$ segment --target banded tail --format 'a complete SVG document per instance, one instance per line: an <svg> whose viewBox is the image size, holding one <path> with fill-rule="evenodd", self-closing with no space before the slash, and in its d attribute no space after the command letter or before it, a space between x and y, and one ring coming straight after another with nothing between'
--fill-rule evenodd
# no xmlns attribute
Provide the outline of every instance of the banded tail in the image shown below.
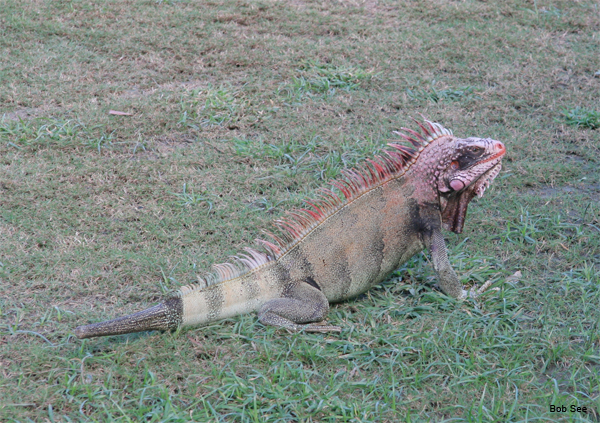
<svg viewBox="0 0 600 423"><path fill-rule="evenodd" d="M162 303L150 308L136 313L111 320L83 326L77 327L75 331L76 336L81 339L102 336L117 335L136 332L154 330L164 330L175 329L180 326L183 315L183 302L181 298L177 297L173 297Z"/></svg>
<svg viewBox="0 0 600 423"><path fill-rule="evenodd" d="M231 268L225 269L221 268L218 274L220 278L225 279L203 288L198 286L182 287L179 291L179 295L172 297L155 306L139 312L111 320L78 327L74 330L76 335L79 339L103 336L115 335L154 330L171 330L182 327L205 324L222 319L256 311L268 300L281 295L281 291L274 283L269 271L269 267L265 266L260 269L246 270Z"/></svg>

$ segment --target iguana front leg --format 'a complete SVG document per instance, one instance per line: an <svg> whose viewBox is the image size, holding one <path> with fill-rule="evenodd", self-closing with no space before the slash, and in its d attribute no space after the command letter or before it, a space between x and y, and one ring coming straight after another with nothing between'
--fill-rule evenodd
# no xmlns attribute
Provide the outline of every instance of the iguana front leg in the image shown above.
<svg viewBox="0 0 600 423"><path fill-rule="evenodd" d="M341 328L337 326L315 323L322 321L325 317L329 309L329 302L323 293L318 289L304 282L297 282L286 293L286 297L269 300L260 308L258 315L259 321L263 324L284 328L294 331L319 332L340 332Z"/></svg>
<svg viewBox="0 0 600 423"><path fill-rule="evenodd" d="M464 299L468 297L475 298L487 290L491 285L491 281L486 282L482 287L476 290L474 286L470 291L466 291L461 285L458 277L451 266L448 257L447 248L442 234L440 229L434 229L429 237L425 237L425 242L427 247L431 253L434 268L437 274L440 287L444 293L458 299Z"/></svg>

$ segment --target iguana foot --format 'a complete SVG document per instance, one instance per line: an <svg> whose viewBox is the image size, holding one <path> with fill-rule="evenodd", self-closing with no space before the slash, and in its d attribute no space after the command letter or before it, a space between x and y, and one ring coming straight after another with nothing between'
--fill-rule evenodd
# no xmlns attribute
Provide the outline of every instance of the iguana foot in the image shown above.
<svg viewBox="0 0 600 423"><path fill-rule="evenodd" d="M341 326L330 325L323 321L324 322L319 322L303 325L297 325L300 326L304 326L300 330L307 332L316 333L323 333L334 332L341 333Z"/></svg>
<svg viewBox="0 0 600 423"><path fill-rule="evenodd" d="M259 319L262 324L273 326L284 329L291 333L301 332L318 333L337 332L341 332L341 327L327 324L326 322L316 322L304 324L295 323L290 320L275 314L267 312L261 315Z"/></svg>
<svg viewBox="0 0 600 423"><path fill-rule="evenodd" d="M483 294L484 292L488 290L493 283L494 282L490 280L486 282L481 286L481 287L477 289L476 285L474 286L469 290L468 291L463 289L460 296L457 298L461 300L468 298L476 299L477 298ZM498 288L493 288L493 290L497 291L500 289Z"/></svg>

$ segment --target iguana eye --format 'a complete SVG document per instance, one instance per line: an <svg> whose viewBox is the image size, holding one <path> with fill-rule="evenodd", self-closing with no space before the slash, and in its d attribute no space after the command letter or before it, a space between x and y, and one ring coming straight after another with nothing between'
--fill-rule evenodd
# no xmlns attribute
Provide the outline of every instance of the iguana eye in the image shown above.
<svg viewBox="0 0 600 423"><path fill-rule="evenodd" d="M480 154L482 152L482 148L477 146L471 146L467 148L469 151L475 154Z"/></svg>

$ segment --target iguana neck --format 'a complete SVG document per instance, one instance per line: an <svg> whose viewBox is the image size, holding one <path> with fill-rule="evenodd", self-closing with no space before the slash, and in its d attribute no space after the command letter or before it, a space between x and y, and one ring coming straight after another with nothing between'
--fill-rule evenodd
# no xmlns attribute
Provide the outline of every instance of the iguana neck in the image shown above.
<svg viewBox="0 0 600 423"><path fill-rule="evenodd" d="M440 198L439 185L438 181L440 174L443 169L447 168L451 160L451 156L447 150L448 138L452 138L452 136L443 136L433 141L419 152L417 159L408 169L405 175L407 180L414 188L413 196L421 206L428 206L437 205L439 210Z"/></svg>

